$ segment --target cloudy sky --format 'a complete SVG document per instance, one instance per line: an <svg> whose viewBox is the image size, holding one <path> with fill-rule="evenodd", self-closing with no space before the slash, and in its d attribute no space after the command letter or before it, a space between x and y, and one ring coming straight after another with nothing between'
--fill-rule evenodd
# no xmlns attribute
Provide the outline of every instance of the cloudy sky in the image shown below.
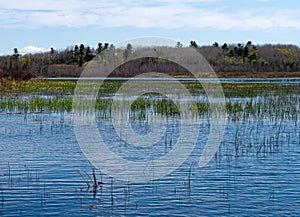
<svg viewBox="0 0 300 217"><path fill-rule="evenodd" d="M153 36L164 37L180 41L187 46L191 40L196 40L198 44L203 45L211 44L216 41L220 43L226 42L230 43L245 42L250 40L257 44L272 43L290 43L300 45L300 3L295 0L155 0L149 1L131 0L42 0L0 0L0 54L10 54L16 46L22 53L29 52L48 50L52 47L56 49L63 49L71 45L83 43L92 47L96 47L98 42L107 42L116 44L122 41L138 37Z"/></svg>

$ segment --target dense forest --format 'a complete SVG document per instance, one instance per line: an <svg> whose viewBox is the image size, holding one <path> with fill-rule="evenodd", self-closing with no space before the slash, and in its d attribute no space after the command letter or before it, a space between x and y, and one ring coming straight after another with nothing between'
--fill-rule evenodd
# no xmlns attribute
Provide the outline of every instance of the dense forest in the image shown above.
<svg viewBox="0 0 300 217"><path fill-rule="evenodd" d="M260 45L256 45L251 42L234 44L220 44L216 42L212 45L208 46L199 46L196 41L191 41L189 46L198 50L207 60L216 72L229 73L250 73L257 74L264 72L280 73L291 72L300 72L300 48L294 45L270 44ZM113 51L118 54L119 58L126 58L136 51L129 43L125 49L115 48L113 44L105 43L99 43L96 48L92 48L83 44L71 46L63 50L56 50L53 48L48 52L32 54L27 54L21 55L16 47L13 51L11 55L0 56L0 76L8 76L21 79L29 79L32 77L78 77L86 65L95 57L102 54L105 51ZM115 76L131 76L136 71L141 69L141 66L145 67L150 64L155 64L155 68L161 68L160 72L164 70L180 75L184 75L184 69L173 63L164 61L152 60L149 64L149 59L145 58L142 60L136 61L133 63L128 63L128 67L120 67L114 72ZM179 41L174 49L183 49L183 46Z"/></svg>

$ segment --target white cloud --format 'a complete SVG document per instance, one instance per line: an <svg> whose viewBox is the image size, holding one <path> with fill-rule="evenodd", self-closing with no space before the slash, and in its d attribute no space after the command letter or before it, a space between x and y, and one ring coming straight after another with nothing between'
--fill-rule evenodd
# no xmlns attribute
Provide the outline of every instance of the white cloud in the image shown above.
<svg viewBox="0 0 300 217"><path fill-rule="evenodd" d="M58 26L69 27L95 26L108 27L132 27L147 28L151 27L172 28L180 28L184 27L197 28L229 29L252 30L272 30L289 28L300 29L300 10L294 9L278 9L248 8L244 10L236 8L223 9L219 8L212 9L196 7L192 3L209 2L212 6L211 2L225 1L223 0L154 0L149 3L144 3L137 0L122 0L111 2L107 0L102 0L98 1L94 0L67 0L63 1L59 0L45 0L41 1L29 0L16 0L12 1L5 1L0 3L0 26L8 28L17 28L21 27L34 28L43 26L52 27Z"/></svg>
<svg viewBox="0 0 300 217"><path fill-rule="evenodd" d="M25 47L20 49L19 52L22 54L24 54L33 53L31 54L35 53L39 53L48 51L48 50L44 48L31 45L29 45Z"/></svg>

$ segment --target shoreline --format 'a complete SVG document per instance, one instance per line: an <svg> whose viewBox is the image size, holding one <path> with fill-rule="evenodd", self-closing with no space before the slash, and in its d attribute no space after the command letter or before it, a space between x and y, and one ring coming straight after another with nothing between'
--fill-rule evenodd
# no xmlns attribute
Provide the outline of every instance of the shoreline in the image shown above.
<svg viewBox="0 0 300 217"><path fill-rule="evenodd" d="M249 72L217 72L213 75L209 75L209 73L203 73L203 76L199 76L199 78L300 78L300 72L275 72L277 73L271 72L261 72L257 73ZM76 76L52 76L47 77L43 76L38 76L40 77L35 77L30 80L44 80L51 79L55 80L56 78L58 79L71 78L75 80L81 77ZM189 75L183 74L179 74L165 73L175 78L183 78L190 79L188 78L193 78L195 77ZM125 79L134 78L134 74L133 76L111 76L107 78L114 79ZM100 77L95 76L90 78L102 78L104 79L108 77ZM90 77L85 77L88 78Z"/></svg>

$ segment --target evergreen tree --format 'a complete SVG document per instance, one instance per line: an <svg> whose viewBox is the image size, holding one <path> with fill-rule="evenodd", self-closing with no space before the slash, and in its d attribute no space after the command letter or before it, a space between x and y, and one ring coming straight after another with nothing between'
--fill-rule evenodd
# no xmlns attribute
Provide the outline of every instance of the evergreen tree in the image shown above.
<svg viewBox="0 0 300 217"><path fill-rule="evenodd" d="M196 42L197 41L190 41L190 47L197 48L198 46Z"/></svg>

